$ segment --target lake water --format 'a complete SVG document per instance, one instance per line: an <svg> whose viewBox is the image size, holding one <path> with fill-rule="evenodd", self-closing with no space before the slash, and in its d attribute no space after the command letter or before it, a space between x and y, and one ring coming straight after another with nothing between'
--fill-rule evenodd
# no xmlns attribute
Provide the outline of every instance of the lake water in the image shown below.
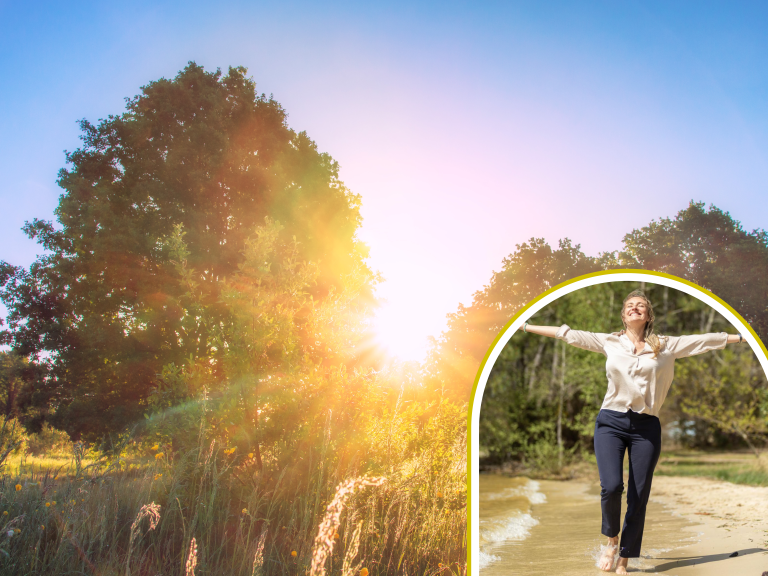
<svg viewBox="0 0 768 576"><path fill-rule="evenodd" d="M596 565L602 545L608 540L600 534L601 518L599 487L577 482L536 481L523 477L509 477L481 474L479 487L480 541L480 556L478 560L483 576L540 575L578 576L604 574ZM637 571L652 572L655 565L664 563L668 552L691 543L692 531L682 531L692 523L669 512L662 506L651 501L648 506L641 558L630 560L629 568ZM626 508L626 493L621 517Z"/></svg>

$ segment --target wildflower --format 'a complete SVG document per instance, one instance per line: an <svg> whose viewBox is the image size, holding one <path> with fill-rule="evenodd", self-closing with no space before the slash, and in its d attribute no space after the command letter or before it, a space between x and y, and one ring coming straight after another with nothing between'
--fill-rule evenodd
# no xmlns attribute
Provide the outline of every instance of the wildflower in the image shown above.
<svg viewBox="0 0 768 576"><path fill-rule="evenodd" d="M248 458L251 459L255 456L254 455L252 452L248 454Z"/></svg>
<svg viewBox="0 0 768 576"><path fill-rule="evenodd" d="M162 477L162 473L159 473L154 476L154 480L158 480Z"/></svg>
<svg viewBox="0 0 768 576"><path fill-rule="evenodd" d="M156 452L159 448L159 444L155 444L149 449Z"/></svg>
<svg viewBox="0 0 768 576"><path fill-rule="evenodd" d="M46 502L45 504L46 508L50 507L51 505L51 503L50 502Z"/></svg>
<svg viewBox="0 0 768 576"><path fill-rule="evenodd" d="M438 563L438 567L441 568L443 567L443 565L440 561L440 563Z"/></svg>
<svg viewBox="0 0 768 576"><path fill-rule="evenodd" d="M41 530L43 530L46 528L44 527L46 526L42 525L40 527Z"/></svg>
<svg viewBox="0 0 768 576"><path fill-rule="evenodd" d="M224 453L227 455L230 455L234 453L236 449L234 446L233 448L232 448L225 450L224 449Z"/></svg>
<svg viewBox="0 0 768 576"><path fill-rule="evenodd" d="M294 550L295 551L291 551L291 556L295 558L296 556L297 558L297 552Z"/></svg>
<svg viewBox="0 0 768 576"><path fill-rule="evenodd" d="M443 496L444 495L440 492L437 492L437 496L438 498L442 498Z"/></svg>
<svg viewBox="0 0 768 576"><path fill-rule="evenodd" d="M14 531L17 535L18 534L22 531L21 530L17 528L18 529L14 529Z"/></svg>
<svg viewBox="0 0 768 576"><path fill-rule="evenodd" d="M74 499L70 501L70 503L73 507L76 503L76 499L75 501Z"/></svg>
<svg viewBox="0 0 768 576"><path fill-rule="evenodd" d="M163 458L164 454L165 453L159 452L161 453L158 453L154 456L156 460L159 460Z"/></svg>
<svg viewBox="0 0 768 576"><path fill-rule="evenodd" d="M22 490L22 488L21 484L16 484L15 487L15 489L17 492Z"/></svg>
<svg viewBox="0 0 768 576"><path fill-rule="evenodd" d="M248 514L248 512L247 508L243 508L242 510L242 514L244 515Z"/></svg>
<svg viewBox="0 0 768 576"><path fill-rule="evenodd" d="M360 571L360 576L368 576L369 572L367 568L365 567L363 567Z"/></svg>
<svg viewBox="0 0 768 576"><path fill-rule="evenodd" d="M56 506L57 502L54 500L53 502L52 500L52 505L55 506Z"/></svg>
<svg viewBox="0 0 768 576"><path fill-rule="evenodd" d="M3 516L7 516L8 515L8 511L3 511Z"/></svg>
<svg viewBox="0 0 768 576"><path fill-rule="evenodd" d="M336 540L340 538L340 534L339 536L338 532L334 532L333 537L334 540Z"/></svg>

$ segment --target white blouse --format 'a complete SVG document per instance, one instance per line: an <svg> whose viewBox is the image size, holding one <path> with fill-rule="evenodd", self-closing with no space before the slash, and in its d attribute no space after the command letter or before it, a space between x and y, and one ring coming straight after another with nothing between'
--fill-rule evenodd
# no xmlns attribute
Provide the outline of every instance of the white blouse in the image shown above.
<svg viewBox="0 0 768 576"><path fill-rule="evenodd" d="M674 337L660 337L662 345L657 357L653 359L653 351L649 344L637 355L634 351L634 346L626 335L622 333L605 334L574 330L566 325L562 325L555 336L576 347L604 354L607 358L606 371L608 382L607 392L601 408L622 412L632 411L657 416L670 388L674 374L674 359L692 356L713 350L725 348L728 336L726 332Z"/></svg>

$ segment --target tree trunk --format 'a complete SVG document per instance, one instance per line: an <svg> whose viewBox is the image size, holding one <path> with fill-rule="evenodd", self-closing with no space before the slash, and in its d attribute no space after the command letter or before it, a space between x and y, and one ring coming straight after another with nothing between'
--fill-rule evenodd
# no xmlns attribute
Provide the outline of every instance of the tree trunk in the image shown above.
<svg viewBox="0 0 768 576"><path fill-rule="evenodd" d="M546 343L546 339L542 338L537 350L534 359L530 368L529 374L528 389L528 399L532 396L536 370L540 363L544 348Z"/></svg>

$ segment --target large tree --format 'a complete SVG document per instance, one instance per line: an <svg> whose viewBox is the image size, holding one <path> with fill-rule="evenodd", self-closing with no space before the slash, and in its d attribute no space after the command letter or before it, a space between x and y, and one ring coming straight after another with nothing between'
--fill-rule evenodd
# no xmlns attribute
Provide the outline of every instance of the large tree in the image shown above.
<svg viewBox="0 0 768 576"><path fill-rule="evenodd" d="M91 437L122 428L146 411L146 400L157 387L164 367L205 357L227 345L221 342L222 326L233 318L221 290L239 273L247 246L267 217L280 223L280 237L295 247L294 260L313 264L316 270L306 294L314 304L337 296L351 275L360 286L348 308L367 307L374 279L365 264L366 249L355 237L360 224L359 199L338 180L338 164L302 132L297 134L287 126L285 110L274 100L259 94L243 68L231 68L224 76L191 63L172 80L161 79L144 86L138 96L127 100L126 112L97 122L81 121L83 147L67 154L68 167L61 170L58 182L64 191L55 213L59 224L35 220L24 227L48 251L27 270L7 263L0 265L3 299L9 309L9 329L4 336L18 353L45 361L49 368L44 384L54 411L55 422L76 437L84 434Z"/></svg>

